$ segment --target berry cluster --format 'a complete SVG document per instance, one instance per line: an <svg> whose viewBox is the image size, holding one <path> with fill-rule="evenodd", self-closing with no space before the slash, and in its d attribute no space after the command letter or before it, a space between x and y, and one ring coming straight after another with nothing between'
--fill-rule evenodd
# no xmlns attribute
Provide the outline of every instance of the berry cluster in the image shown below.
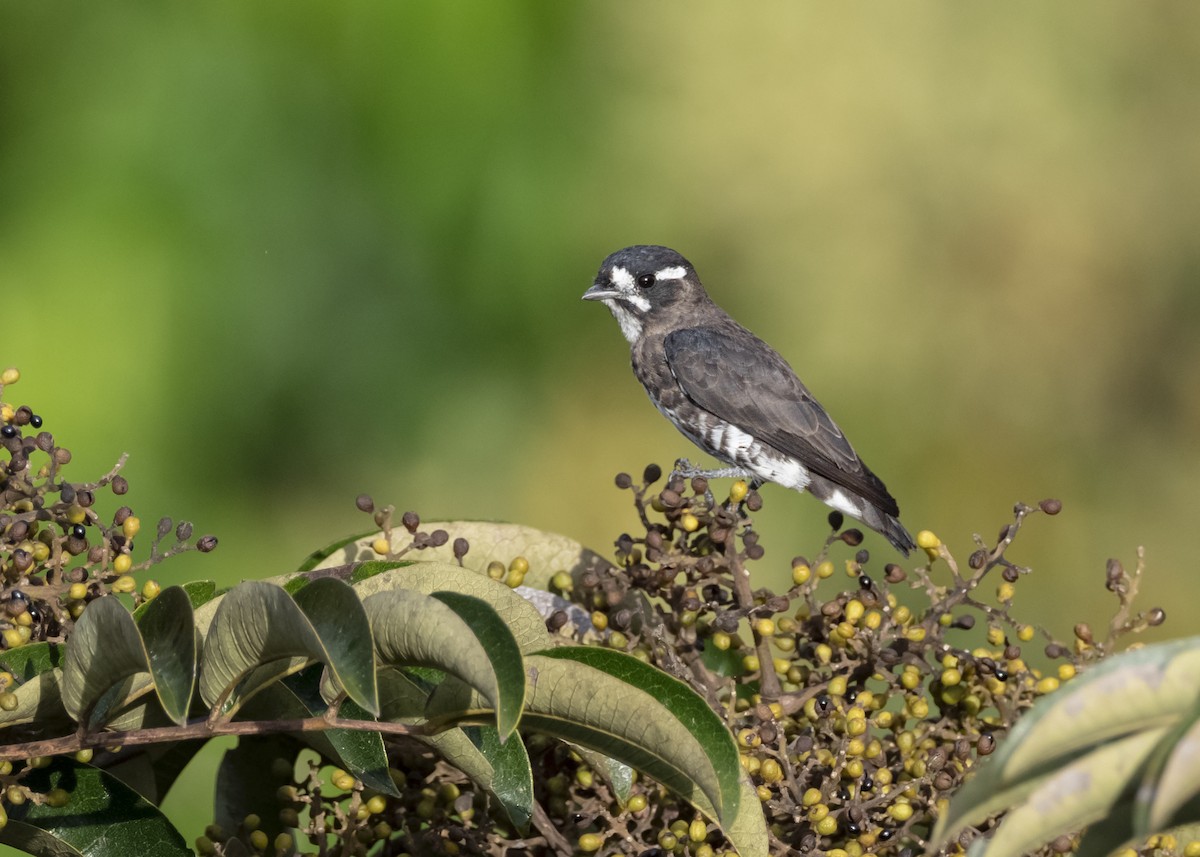
<svg viewBox="0 0 1200 857"><path fill-rule="evenodd" d="M1031 572L1006 557L1011 544L1029 515L1059 513L1058 500L1018 506L993 544L978 538L965 570L934 534L923 530L916 539L927 560L910 571L890 562L877 571L857 529L844 529L841 513L830 514L831 532L815 557L792 560L792 587L778 593L751 586L748 564L763 557L764 549L748 515L762 507L761 497L743 482L735 482L725 503L716 502L706 479L673 477L661 486L662 471L652 464L638 484L627 474L617 475L617 488L631 491L643 532L616 540L617 573L585 576L581 593L606 643L644 658L692 685L730 723L766 814L777 853L820 851L837 856L919 853L944 802L1038 696L1052 692L1095 659L1113 652L1117 638L1164 621L1162 609L1133 614L1131 604L1141 569L1132 574L1113 561L1105 583L1119 598L1118 612L1103 641L1081 623L1071 644L1017 619L1012 610L1017 585ZM700 854L694 844L681 851L675 828L691 819L691 810L669 799L650 809L663 851ZM1026 648L1037 639L1044 640L1040 668L1027 662ZM628 596L633 589L647 594L653 615ZM988 577L997 579L994 600L982 597ZM836 587L839 564L848 585ZM578 817L579 800L567 804Z"/></svg>
<svg viewBox="0 0 1200 857"><path fill-rule="evenodd" d="M19 371L10 368L0 374L0 445L7 457L0 457L0 641L7 650L32 641L63 641L89 602L110 593L130 593L137 602L155 597L160 585L151 578L139 583L136 575L168 557L190 550L210 552L218 545L215 536L205 535L193 541L193 525L163 517L157 525L148 557L139 562L134 561L134 541L142 532L142 523L129 506L120 506L106 523L97 510L97 500L104 489L122 497L129 490L127 481L119 472L126 458L97 480L78 482L65 478L64 471L73 458L71 452L43 428L43 419L27 405L14 406L3 400L5 389L19 380ZM5 690L13 678L0 674Z"/></svg>

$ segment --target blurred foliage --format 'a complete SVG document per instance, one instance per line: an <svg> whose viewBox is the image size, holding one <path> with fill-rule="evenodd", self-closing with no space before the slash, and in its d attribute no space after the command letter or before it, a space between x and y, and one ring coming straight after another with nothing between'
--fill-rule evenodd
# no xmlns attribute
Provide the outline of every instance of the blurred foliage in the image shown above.
<svg viewBox="0 0 1200 857"><path fill-rule="evenodd" d="M1200 251L1194 237L1200 206L1199 6L1103 3L1081 16L1073 6L832 6L608 3L168 4L8 3L0 5L0 292L5 295L0 365L21 365L20 399L38 402L48 430L73 438L76 459L101 472L127 450L137 508L185 517L221 537L224 582L285 571L324 538L339 503L349 529L360 490L409 499L429 514L508 519L568 534L604 551L625 522L622 497L599 489L617 471L691 451L629 376L626 347L606 312L578 301L606 253L633 242L667 243L690 257L715 298L793 363L898 498L909 530L931 528L955 548L1018 501L1061 496L1065 513L1054 528L1029 528L1020 558L1043 572L1034 618L1053 624L1062 599L1079 600L1081 574L1104 575L1104 559L1147 544L1146 600L1171 605L1197 596L1184 541L1196 511L1200 429ZM823 538L825 510L817 503L776 492L760 520L778 569Z"/></svg>

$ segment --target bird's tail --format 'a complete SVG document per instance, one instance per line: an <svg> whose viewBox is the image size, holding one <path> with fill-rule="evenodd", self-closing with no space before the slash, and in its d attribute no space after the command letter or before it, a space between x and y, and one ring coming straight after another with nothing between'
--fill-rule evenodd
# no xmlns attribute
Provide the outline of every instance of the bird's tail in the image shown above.
<svg viewBox="0 0 1200 857"><path fill-rule="evenodd" d="M863 522L881 534L898 550L906 556L917 546L911 535L896 517L880 511L871 506L867 506L866 514L862 517Z"/></svg>
<svg viewBox="0 0 1200 857"><path fill-rule="evenodd" d="M815 497L831 507L851 516L882 535L898 550L906 556L916 547L914 539L898 519L899 508L878 479L879 497L888 503L888 509L883 509L875 502L845 487L815 475L806 489Z"/></svg>

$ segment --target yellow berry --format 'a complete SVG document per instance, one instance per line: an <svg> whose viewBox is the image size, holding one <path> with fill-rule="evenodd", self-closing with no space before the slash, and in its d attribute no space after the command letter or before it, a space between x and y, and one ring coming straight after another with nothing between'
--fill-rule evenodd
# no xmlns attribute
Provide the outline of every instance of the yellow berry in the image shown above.
<svg viewBox="0 0 1200 857"><path fill-rule="evenodd" d="M921 530L916 537L916 542L918 546L927 551L935 551L940 547L941 543L940 539L932 532L928 530Z"/></svg>
<svg viewBox="0 0 1200 857"><path fill-rule="evenodd" d="M66 517L69 523L74 524L83 524L87 517L86 510L81 506L77 504L72 504L68 509L66 513Z"/></svg>
<svg viewBox="0 0 1200 857"><path fill-rule="evenodd" d="M808 814L808 819L812 822L816 823L828 817L830 809L825 803L817 803L810 808Z"/></svg>
<svg viewBox="0 0 1200 857"><path fill-rule="evenodd" d="M816 788L808 788L802 796L802 805L809 807L816 805L821 801L822 795L821 791Z"/></svg>
<svg viewBox="0 0 1200 857"><path fill-rule="evenodd" d="M792 580L795 585L802 585L808 582L811 577L811 570L808 565L802 564L792 567Z"/></svg>
<svg viewBox="0 0 1200 857"><path fill-rule="evenodd" d="M686 512L680 516L679 523L682 529L689 533L694 532L699 528L700 522L691 512Z"/></svg>
<svg viewBox="0 0 1200 857"><path fill-rule="evenodd" d="M1048 694L1058 689L1060 685L1059 679L1054 677L1045 677L1038 681L1035 686L1035 691L1039 694Z"/></svg>
<svg viewBox="0 0 1200 857"><path fill-rule="evenodd" d="M742 665L745 672L750 673L758 672L760 669L760 662L757 655L746 655L742 661Z"/></svg>
<svg viewBox="0 0 1200 857"><path fill-rule="evenodd" d="M131 539L135 537L140 530L140 519L134 515L126 518L122 525L122 531L126 538Z"/></svg>
<svg viewBox="0 0 1200 857"><path fill-rule="evenodd" d="M911 818L913 810L910 804L904 803L894 803L887 809L887 813L895 820L899 822L904 822Z"/></svg>
<svg viewBox="0 0 1200 857"><path fill-rule="evenodd" d="M1023 642L1029 642L1035 637L1035 630L1033 626L1029 625L1021 625L1017 631L1017 638Z"/></svg>
<svg viewBox="0 0 1200 857"><path fill-rule="evenodd" d="M846 604L844 611L845 617L845 621L856 624L863 615L865 611L865 607L861 601L857 599L850 599Z"/></svg>
<svg viewBox="0 0 1200 857"><path fill-rule="evenodd" d="M16 648L23 644L25 640L21 635L18 630L13 628L3 630L4 642L8 648Z"/></svg>
<svg viewBox="0 0 1200 857"><path fill-rule="evenodd" d="M748 494L749 490L748 484L743 480L736 480L731 487L729 497L734 504L742 502Z"/></svg>
<svg viewBox="0 0 1200 857"><path fill-rule="evenodd" d="M761 636L766 637L773 636L776 631L776 626L774 621L769 618L760 618L755 621L753 626L755 631Z"/></svg>
<svg viewBox="0 0 1200 857"><path fill-rule="evenodd" d="M823 836L831 836L837 832L838 826L837 819L833 816L827 816L816 823L815 828L818 833Z"/></svg>
<svg viewBox="0 0 1200 857"><path fill-rule="evenodd" d="M68 590L68 598L75 601L80 601L86 598L88 593L88 589L86 583L78 582L71 585Z"/></svg>
<svg viewBox="0 0 1200 857"><path fill-rule="evenodd" d="M605 630L608 625L608 615L599 611L594 611L591 616L592 625L598 630Z"/></svg>
<svg viewBox="0 0 1200 857"><path fill-rule="evenodd" d="M386 555L390 553L391 547L389 540L386 537L380 536L373 541L371 547L375 554L382 556Z"/></svg>
<svg viewBox="0 0 1200 857"><path fill-rule="evenodd" d="M1011 582L1003 581L997 586L997 596L1000 601L1007 602L1011 601L1015 594L1015 587Z"/></svg>
<svg viewBox="0 0 1200 857"><path fill-rule="evenodd" d="M988 628L987 635L987 640L990 645L995 646L1001 646L1004 642L1005 636L1003 630L995 626Z"/></svg>
<svg viewBox="0 0 1200 857"><path fill-rule="evenodd" d="M551 585L555 591L562 593L567 593L572 591L573 587L573 579L570 573L564 570L560 570L553 575L551 579Z"/></svg>
<svg viewBox="0 0 1200 857"><path fill-rule="evenodd" d="M112 592L123 593L131 593L136 590L136 580L130 575L122 575L115 580L111 586Z"/></svg>
<svg viewBox="0 0 1200 857"><path fill-rule="evenodd" d="M604 838L600 834L594 833L584 833L578 838L577 845L580 851L587 852L593 852L598 850L603 846Z"/></svg>
<svg viewBox="0 0 1200 857"><path fill-rule="evenodd" d="M0 385L9 385L17 383L20 378L20 373L18 369L14 367L4 369L0 376Z"/></svg>
<svg viewBox="0 0 1200 857"><path fill-rule="evenodd" d="M151 580L147 580L143 585L141 592L142 597L147 600L151 600L156 597L161 591L161 586L157 581Z"/></svg>
<svg viewBox="0 0 1200 857"><path fill-rule="evenodd" d="M904 634L905 638L914 642L920 642L924 640L926 635L926 632L924 628L919 626L906 628Z"/></svg>
<svg viewBox="0 0 1200 857"><path fill-rule="evenodd" d="M689 839L693 842L703 842L707 837L708 832L706 823L700 818L696 818L691 823L688 830Z"/></svg>
<svg viewBox="0 0 1200 857"><path fill-rule="evenodd" d="M643 794L636 794L631 796L626 804L626 810L633 813L641 812L645 809L648 803L646 796Z"/></svg>
<svg viewBox="0 0 1200 857"><path fill-rule="evenodd" d="M941 675L941 683L948 687L958 685L962 680L962 676L961 671L955 668L950 668L943 671Z"/></svg>
<svg viewBox="0 0 1200 857"><path fill-rule="evenodd" d="M1059 681L1067 681L1076 676L1076 669L1073 664L1065 663L1060 665L1057 670Z"/></svg>
<svg viewBox="0 0 1200 857"><path fill-rule="evenodd" d="M712 634L711 641L715 648L721 651L725 651L730 648L732 641L731 636L725 632L717 631Z"/></svg>
<svg viewBox="0 0 1200 857"><path fill-rule="evenodd" d="M814 648L814 652L818 661L823 664L827 664L831 661L833 652L831 647L827 644L821 643Z"/></svg>
<svg viewBox="0 0 1200 857"><path fill-rule="evenodd" d="M821 579L827 579L833 575L834 571L834 567L831 561L826 560L818 565L816 572L818 577Z"/></svg>
<svg viewBox="0 0 1200 857"><path fill-rule="evenodd" d="M127 574L132 566L132 558L127 554L119 554L113 561L113 571L120 575Z"/></svg>
<svg viewBox="0 0 1200 857"><path fill-rule="evenodd" d="M780 781L784 775L781 766L773 759L766 759L761 763L759 771L759 777L766 783L774 783Z"/></svg>
<svg viewBox="0 0 1200 857"><path fill-rule="evenodd" d="M66 806L70 801L71 794L63 788L53 788L45 796L45 803L51 807L60 808Z"/></svg>

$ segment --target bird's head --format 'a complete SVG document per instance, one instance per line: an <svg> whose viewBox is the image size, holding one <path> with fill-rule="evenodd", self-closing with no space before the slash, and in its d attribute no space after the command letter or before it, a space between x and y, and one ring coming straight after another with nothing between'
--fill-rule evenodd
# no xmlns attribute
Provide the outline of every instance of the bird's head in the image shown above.
<svg viewBox="0 0 1200 857"><path fill-rule="evenodd" d="M616 318L626 339L632 344L640 337L647 323L682 304L707 299L693 266L682 255L666 247L654 245L636 245L619 250L605 259L591 288L582 295L583 300L602 301Z"/></svg>

